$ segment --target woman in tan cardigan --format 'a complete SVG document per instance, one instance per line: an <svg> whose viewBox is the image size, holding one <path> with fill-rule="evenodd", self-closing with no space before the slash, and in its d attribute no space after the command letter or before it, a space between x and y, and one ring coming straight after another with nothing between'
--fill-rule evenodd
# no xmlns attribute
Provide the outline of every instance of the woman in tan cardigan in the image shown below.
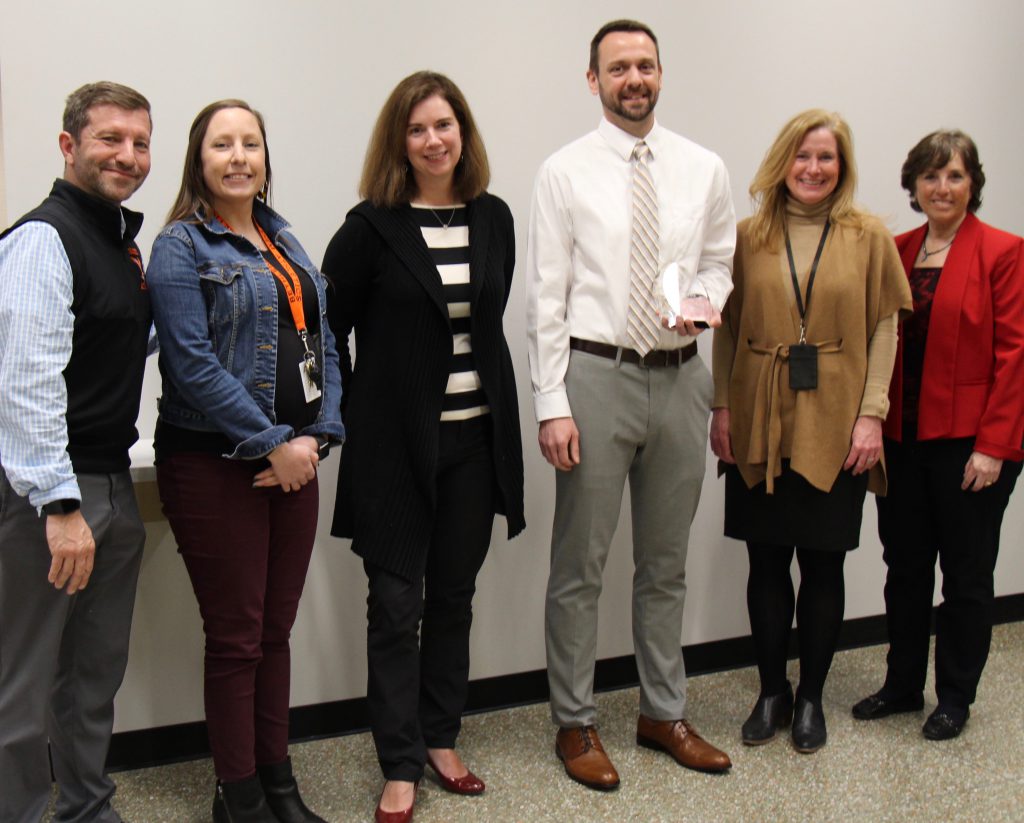
<svg viewBox="0 0 1024 823"><path fill-rule="evenodd" d="M783 128L763 160L749 191L755 203L755 215L740 223L734 267L734 289L714 337L714 394L711 447L726 467L725 535L746 541L750 563L747 602L761 684L759 699L741 731L744 744L764 744L791 721L793 745L807 754L824 746L827 736L821 696L844 616L844 554L858 545L865 491L885 492L881 427L887 411L887 389L895 354L898 313L912 305L894 242L882 224L853 205L856 177L849 126L838 114L815 109L796 115ZM800 681L795 697L786 676L786 658L794 610L799 631ZM795 552L802 576L796 597L789 572Z"/></svg>

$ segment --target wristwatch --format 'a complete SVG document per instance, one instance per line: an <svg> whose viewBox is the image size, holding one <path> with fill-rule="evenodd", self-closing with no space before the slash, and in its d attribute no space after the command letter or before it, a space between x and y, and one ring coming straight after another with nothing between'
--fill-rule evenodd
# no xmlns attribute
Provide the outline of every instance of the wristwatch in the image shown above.
<svg viewBox="0 0 1024 823"><path fill-rule="evenodd" d="M70 498L66 498L48 502L41 507L41 511L42 515L65 515L81 509L81 500Z"/></svg>
<svg viewBox="0 0 1024 823"><path fill-rule="evenodd" d="M314 436L318 443L318 460L323 460L329 453L331 446L329 438L322 435Z"/></svg>

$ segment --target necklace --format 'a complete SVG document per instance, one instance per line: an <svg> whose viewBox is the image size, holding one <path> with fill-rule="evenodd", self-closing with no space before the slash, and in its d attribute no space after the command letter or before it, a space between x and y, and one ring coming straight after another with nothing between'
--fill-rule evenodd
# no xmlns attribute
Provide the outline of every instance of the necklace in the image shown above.
<svg viewBox="0 0 1024 823"><path fill-rule="evenodd" d="M926 234L921 249L921 261L922 263L926 262L929 257L937 255L949 248L951 246L955 239L956 234L954 232L954 237L946 244L936 250L929 252L926 247L928 236L928 229L926 229Z"/></svg>
<svg viewBox="0 0 1024 823"><path fill-rule="evenodd" d="M440 225L443 231L447 230L453 221L457 208L458 207L453 207L448 219L447 222L443 221L436 211L432 208L428 207L431 212L435 217Z"/></svg>

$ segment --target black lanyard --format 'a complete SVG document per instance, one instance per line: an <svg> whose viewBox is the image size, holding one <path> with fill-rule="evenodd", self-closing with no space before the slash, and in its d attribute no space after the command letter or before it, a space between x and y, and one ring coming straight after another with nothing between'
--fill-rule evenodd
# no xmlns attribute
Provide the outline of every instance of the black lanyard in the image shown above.
<svg viewBox="0 0 1024 823"><path fill-rule="evenodd" d="M797 304L800 315L800 344L807 342L805 334L806 328L805 318L809 307L814 279L830 227L830 222L826 220L809 274L805 299L801 295L788 229L784 232L789 266Z"/></svg>

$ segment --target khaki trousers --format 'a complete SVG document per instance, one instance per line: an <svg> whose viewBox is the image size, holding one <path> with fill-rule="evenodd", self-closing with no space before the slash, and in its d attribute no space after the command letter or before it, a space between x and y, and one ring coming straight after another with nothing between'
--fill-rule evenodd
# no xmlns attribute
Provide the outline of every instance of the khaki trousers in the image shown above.
<svg viewBox="0 0 1024 823"><path fill-rule="evenodd" d="M547 660L553 722L564 728L595 723L593 684L597 639L597 612L605 562L617 526L625 480L630 482L634 565L632 604L632 629L640 682L640 711L655 720L681 719L685 709L685 672L681 649L681 631L685 592L685 565L690 528L699 500L705 469L708 417L713 388L710 374L699 356L673 367L640 367L572 350L565 385L580 437L580 463L571 472L558 472L545 622Z"/></svg>

